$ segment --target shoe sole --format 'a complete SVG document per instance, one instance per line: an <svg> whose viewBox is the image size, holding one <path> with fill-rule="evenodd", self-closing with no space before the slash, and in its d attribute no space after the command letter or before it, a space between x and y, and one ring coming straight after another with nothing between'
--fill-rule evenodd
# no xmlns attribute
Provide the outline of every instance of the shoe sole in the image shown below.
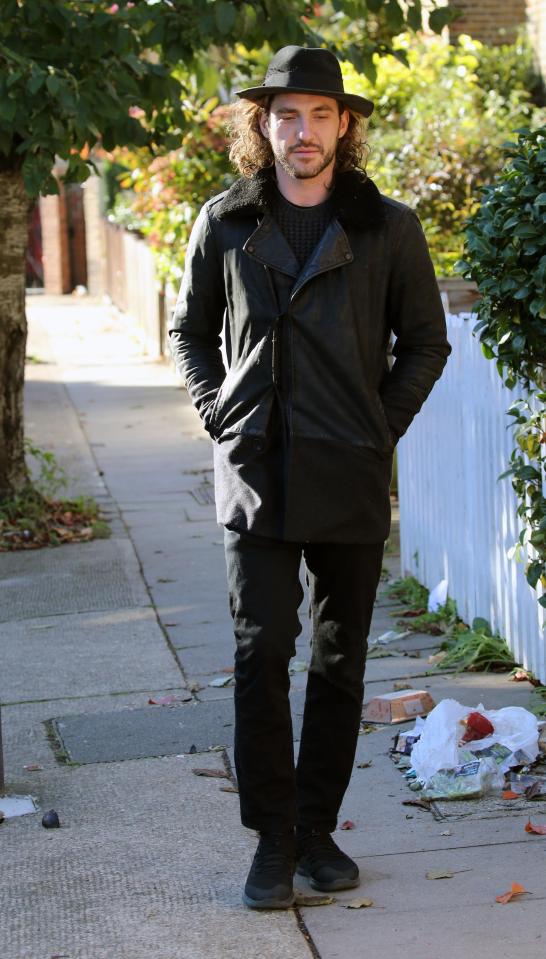
<svg viewBox="0 0 546 959"><path fill-rule="evenodd" d="M341 878L327 882L321 882L315 879L304 870L298 868L296 871L297 875L307 878L311 887L317 891L330 892L357 887L360 883L360 877L356 877L355 879Z"/></svg>
<svg viewBox="0 0 546 959"><path fill-rule="evenodd" d="M293 892L291 896L284 900L276 898L257 900L251 898L245 893L243 893L243 903L248 907L252 909L288 909L295 903L295 896Z"/></svg>

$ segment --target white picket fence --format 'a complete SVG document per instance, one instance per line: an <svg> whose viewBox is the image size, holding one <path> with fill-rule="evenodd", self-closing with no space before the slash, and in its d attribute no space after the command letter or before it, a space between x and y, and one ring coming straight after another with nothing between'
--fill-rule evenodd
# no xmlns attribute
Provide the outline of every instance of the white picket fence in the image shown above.
<svg viewBox="0 0 546 959"><path fill-rule="evenodd" d="M448 579L448 595L455 599L460 617L470 624L475 616L484 617L499 634L505 637L517 660L546 684L546 611L537 603L537 593L525 582L524 564L508 558L507 552L516 541L521 527L516 513L517 501L509 478L498 481L498 477L508 466L513 443L507 408L521 393L504 388L494 363L485 359L472 329L475 321L471 314L446 315L452 353L443 374L416 419L398 445L398 475L402 574L413 575L430 589L443 579Z"/></svg>

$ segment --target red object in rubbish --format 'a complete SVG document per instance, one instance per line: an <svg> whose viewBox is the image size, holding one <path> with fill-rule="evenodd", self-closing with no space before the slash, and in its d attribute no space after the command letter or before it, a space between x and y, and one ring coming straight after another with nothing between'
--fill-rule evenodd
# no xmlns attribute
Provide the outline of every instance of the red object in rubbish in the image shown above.
<svg viewBox="0 0 546 959"><path fill-rule="evenodd" d="M487 718L478 712L471 712L462 722L466 726L466 730L461 740L462 743L466 743L481 739L494 733L494 726Z"/></svg>

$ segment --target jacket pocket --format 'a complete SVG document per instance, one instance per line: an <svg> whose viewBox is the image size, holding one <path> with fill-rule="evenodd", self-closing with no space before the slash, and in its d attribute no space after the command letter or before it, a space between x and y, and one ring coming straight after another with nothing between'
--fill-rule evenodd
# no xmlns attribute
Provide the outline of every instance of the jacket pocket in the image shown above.
<svg viewBox="0 0 546 959"><path fill-rule="evenodd" d="M270 415L274 392L272 368L272 355L271 332L266 337L259 341L248 354L236 365L229 370L216 397L211 414L211 433L216 438L225 438L233 434L246 433L256 436L264 436Z"/></svg>

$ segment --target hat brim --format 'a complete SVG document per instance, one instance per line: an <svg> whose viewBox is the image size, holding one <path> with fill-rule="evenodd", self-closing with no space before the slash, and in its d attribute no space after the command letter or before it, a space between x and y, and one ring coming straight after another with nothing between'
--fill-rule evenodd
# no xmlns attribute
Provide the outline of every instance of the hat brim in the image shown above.
<svg viewBox="0 0 546 959"><path fill-rule="evenodd" d="M263 86L249 88L235 92L238 97L253 101L257 101L266 97L281 93L305 93L320 96L325 96L337 100L342 103L350 109L361 114L365 117L370 117L374 109L374 103L360 96L346 93L340 94L330 90L312 89L300 87L276 86Z"/></svg>

